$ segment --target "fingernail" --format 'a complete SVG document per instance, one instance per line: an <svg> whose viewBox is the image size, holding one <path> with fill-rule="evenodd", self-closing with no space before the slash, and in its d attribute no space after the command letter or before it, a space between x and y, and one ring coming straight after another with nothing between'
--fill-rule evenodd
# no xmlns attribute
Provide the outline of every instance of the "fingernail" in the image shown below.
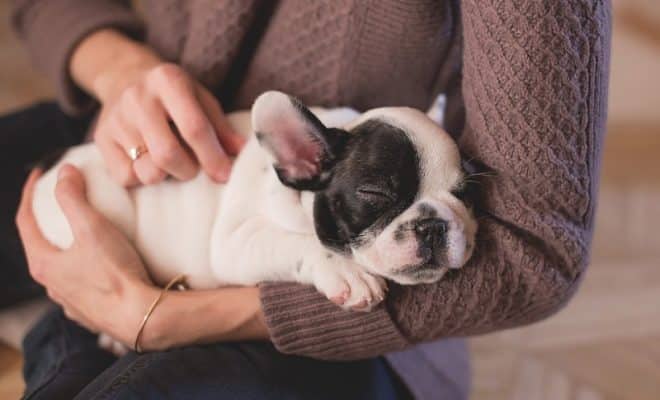
<svg viewBox="0 0 660 400"><path fill-rule="evenodd" d="M61 180L67 178L67 177L72 175L73 172L72 167L71 167L67 165L63 165L65 166L61 167L58 173L58 180Z"/></svg>
<svg viewBox="0 0 660 400"><path fill-rule="evenodd" d="M228 172L223 168L214 174L214 179L219 182L226 182L228 179Z"/></svg>
<svg viewBox="0 0 660 400"><path fill-rule="evenodd" d="M223 165L220 169L215 175L216 180L220 181L221 182L226 182L229 178L231 172L232 164L230 161L226 161L228 162L223 163Z"/></svg>

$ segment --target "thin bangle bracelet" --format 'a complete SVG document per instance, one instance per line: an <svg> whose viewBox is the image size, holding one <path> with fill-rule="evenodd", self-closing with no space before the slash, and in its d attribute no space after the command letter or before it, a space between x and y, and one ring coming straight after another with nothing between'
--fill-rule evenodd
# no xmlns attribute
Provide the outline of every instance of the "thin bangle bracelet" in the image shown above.
<svg viewBox="0 0 660 400"><path fill-rule="evenodd" d="M174 285L181 284L181 288L185 289L184 279L185 281L185 275L179 275L174 278L162 289L158 295L154 300L148 309L143 318L137 332L134 343L134 351L138 354L142 352L139 342L141 336L147 322L156 307L159 303L163 297L165 292L169 291Z"/></svg>

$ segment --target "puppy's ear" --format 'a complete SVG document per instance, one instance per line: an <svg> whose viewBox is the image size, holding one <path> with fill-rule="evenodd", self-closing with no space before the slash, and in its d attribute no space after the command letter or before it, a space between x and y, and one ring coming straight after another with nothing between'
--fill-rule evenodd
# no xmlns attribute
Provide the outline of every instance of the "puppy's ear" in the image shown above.
<svg viewBox="0 0 660 400"><path fill-rule="evenodd" d="M252 108L252 126L260 143L274 158L274 167L282 183L297 190L320 190L325 186L331 175L331 168L343 146L347 134L342 130L325 127L299 100L277 91L270 91L258 96Z"/></svg>

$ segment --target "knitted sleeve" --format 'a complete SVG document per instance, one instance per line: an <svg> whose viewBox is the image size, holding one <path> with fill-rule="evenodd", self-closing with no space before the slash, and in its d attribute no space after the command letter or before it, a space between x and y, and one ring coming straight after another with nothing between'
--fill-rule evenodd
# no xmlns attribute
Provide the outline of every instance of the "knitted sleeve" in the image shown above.
<svg viewBox="0 0 660 400"><path fill-rule="evenodd" d="M492 171L492 176L482 177L483 203L475 255L462 270L449 274L436 284L410 287L392 285L385 305L370 313L345 312L326 301L311 288L292 284L268 284L262 286L262 302L273 341L281 351L325 359L351 359L374 356L420 342L450 336L477 334L527 324L546 317L560 309L574 293L587 264L592 233L601 147L605 125L611 20L609 1L464 0L462 4L463 48L463 94L465 109L465 127L459 138L460 147L466 155Z"/></svg>
<svg viewBox="0 0 660 400"><path fill-rule="evenodd" d="M76 86L69 75L69 60L77 44L86 36L96 30L110 27L121 30L132 35L139 34L143 28L139 19L129 6L129 0L13 0L12 25L25 44L36 67L43 71L54 86L57 94L58 100L64 111L70 114L81 114L93 105L92 99Z"/></svg>

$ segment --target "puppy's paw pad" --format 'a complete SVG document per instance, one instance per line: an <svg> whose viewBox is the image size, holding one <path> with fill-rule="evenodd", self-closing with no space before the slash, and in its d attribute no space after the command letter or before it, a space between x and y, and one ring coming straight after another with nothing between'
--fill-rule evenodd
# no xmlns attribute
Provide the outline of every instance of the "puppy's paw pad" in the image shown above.
<svg viewBox="0 0 660 400"><path fill-rule="evenodd" d="M344 305L345 308L357 311L370 311L384 299L385 293L384 288L386 284L382 278L374 276L368 273L359 271L347 278L351 287L351 295Z"/></svg>
<svg viewBox="0 0 660 400"><path fill-rule="evenodd" d="M349 297L349 291L348 289L335 296L329 296L328 298L334 303L340 306L344 304L347 300Z"/></svg>
<svg viewBox="0 0 660 400"><path fill-rule="evenodd" d="M357 304L353 305L350 309L353 311L369 311L371 308L371 303L370 299L361 299Z"/></svg>
<svg viewBox="0 0 660 400"><path fill-rule="evenodd" d="M330 300L334 303L340 306L346 303L346 302L350 296L350 287L339 275L331 273L324 273L322 274L318 274L315 278L315 285L318 291L325 295Z"/></svg>
<svg viewBox="0 0 660 400"><path fill-rule="evenodd" d="M333 302L343 308L349 310L353 310L368 311L383 300L385 296L386 284L383 278L374 276L364 271L363 267L350 261L344 261L345 262L323 263L315 264L314 273L314 283L317 289Z"/></svg>

